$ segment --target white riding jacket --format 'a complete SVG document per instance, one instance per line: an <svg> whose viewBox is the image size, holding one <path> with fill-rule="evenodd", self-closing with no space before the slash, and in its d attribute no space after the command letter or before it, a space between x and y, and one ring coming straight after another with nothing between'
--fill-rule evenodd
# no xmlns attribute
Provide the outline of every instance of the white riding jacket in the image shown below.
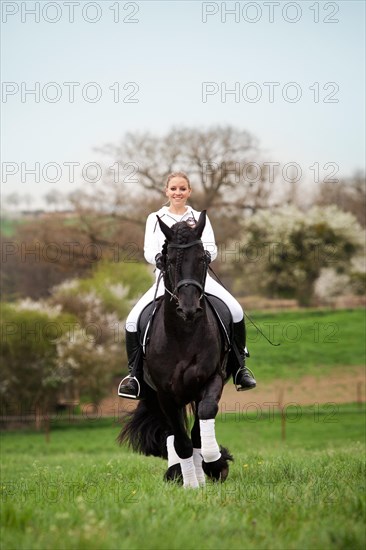
<svg viewBox="0 0 366 550"><path fill-rule="evenodd" d="M158 253L161 253L163 245L165 241L165 237L159 226L157 215L161 218L164 223L170 227L178 222L183 221L193 225L198 222L199 214L201 213L188 206L186 213L182 215L173 214L169 211L168 207L164 206L159 211L151 213L147 219L145 232L144 249L144 255L147 262L155 265L155 258ZM138 318L143 309L156 297L163 295L165 291L162 279L157 290L156 284L160 271L156 268L156 281L152 286L139 300L132 309L126 320L126 329L131 332L136 331ZM234 323L242 320L243 316L243 311L238 301L221 285L208 274L207 275L205 285L205 291L210 294L215 295L225 302L232 314ZM217 248L213 231L209 218L206 215L206 223L201 237L205 250L210 251L212 261L217 257Z"/></svg>
<svg viewBox="0 0 366 550"><path fill-rule="evenodd" d="M182 215L172 214L169 210L167 206L163 206L159 211L151 213L147 219L145 232L144 251L144 256L147 261L155 266L155 258L158 253L161 253L163 245L165 241L165 237L159 226L157 215L166 225L170 227L176 223L181 221L185 221L191 225L197 224L200 212L188 207L186 213ZM212 261L217 257L217 248L213 231L209 218L206 215L206 223L201 237L205 250L210 251ZM156 270L158 276L160 270Z"/></svg>

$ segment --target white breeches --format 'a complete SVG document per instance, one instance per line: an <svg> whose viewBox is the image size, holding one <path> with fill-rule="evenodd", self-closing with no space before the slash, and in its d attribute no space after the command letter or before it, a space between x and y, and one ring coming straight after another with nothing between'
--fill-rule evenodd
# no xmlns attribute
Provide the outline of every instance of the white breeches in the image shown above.
<svg viewBox="0 0 366 550"><path fill-rule="evenodd" d="M239 303L228 291L208 274L207 275L205 285L205 291L209 294L211 294L221 299L227 306L231 312L234 323L241 321L243 318L243 310ZM133 332L137 331L137 324L138 318L144 307L153 301L156 290L156 282L139 300L132 309L126 320L126 330ZM165 291L163 282L161 279L156 297L162 296Z"/></svg>

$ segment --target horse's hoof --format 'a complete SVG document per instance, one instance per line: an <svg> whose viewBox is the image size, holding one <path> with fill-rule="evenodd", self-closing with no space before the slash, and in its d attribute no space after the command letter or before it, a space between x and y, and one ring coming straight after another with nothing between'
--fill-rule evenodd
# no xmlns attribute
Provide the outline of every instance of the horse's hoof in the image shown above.
<svg viewBox="0 0 366 550"><path fill-rule="evenodd" d="M170 466L164 475L164 480L170 482L174 482L182 485L183 483L183 478L180 464L179 463L172 466Z"/></svg>
<svg viewBox="0 0 366 550"><path fill-rule="evenodd" d="M227 479L229 471L229 461L234 461L233 457L227 449L223 447L220 447L221 456L217 461L207 463L203 461L202 466L205 473L208 477L214 481L219 481L223 482Z"/></svg>

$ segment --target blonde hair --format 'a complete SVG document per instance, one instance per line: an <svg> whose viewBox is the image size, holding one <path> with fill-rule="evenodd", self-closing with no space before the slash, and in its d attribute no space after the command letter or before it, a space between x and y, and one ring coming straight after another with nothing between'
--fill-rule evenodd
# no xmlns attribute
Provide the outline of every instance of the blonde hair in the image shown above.
<svg viewBox="0 0 366 550"><path fill-rule="evenodd" d="M166 188L168 187L169 183L169 181L175 177L179 177L185 179L187 182L189 189L191 189L191 186L190 181L187 175L183 172L177 171L179 172L174 172L170 173L167 177L166 184Z"/></svg>

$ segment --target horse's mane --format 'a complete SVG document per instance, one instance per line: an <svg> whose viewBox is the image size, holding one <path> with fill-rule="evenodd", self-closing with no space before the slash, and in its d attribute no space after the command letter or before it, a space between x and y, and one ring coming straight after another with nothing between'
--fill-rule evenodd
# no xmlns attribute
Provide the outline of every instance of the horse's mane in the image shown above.
<svg viewBox="0 0 366 550"><path fill-rule="evenodd" d="M176 222L171 228L173 232L173 237L170 241L176 244L184 244L188 243L193 234L191 226L184 221L180 222ZM183 256L183 249L177 249L176 265L176 269L179 269ZM162 249L163 256L166 258L167 254L167 249L168 243L166 239Z"/></svg>

